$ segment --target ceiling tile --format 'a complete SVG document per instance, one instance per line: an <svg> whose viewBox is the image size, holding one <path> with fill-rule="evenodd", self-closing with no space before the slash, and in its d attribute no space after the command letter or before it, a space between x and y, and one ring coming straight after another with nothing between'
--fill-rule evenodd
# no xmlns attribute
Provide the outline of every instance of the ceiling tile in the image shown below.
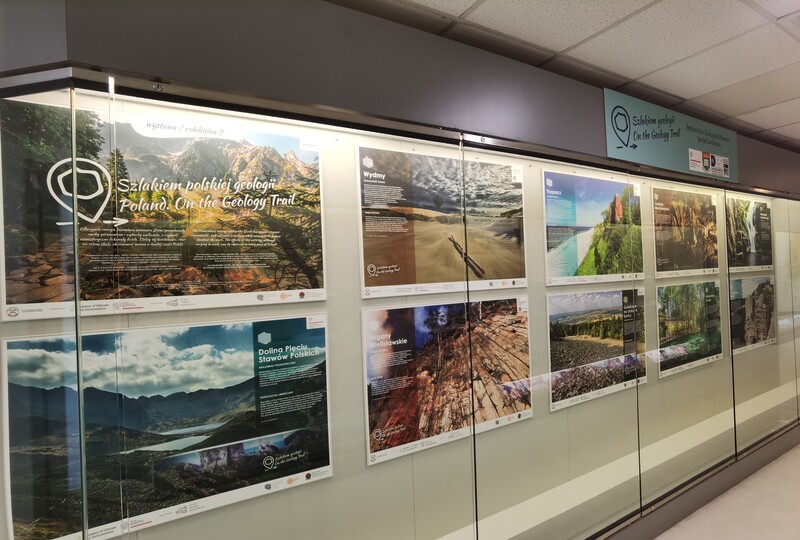
<svg viewBox="0 0 800 540"><path fill-rule="evenodd" d="M687 115L710 122L716 122L726 117L727 115L699 105L695 103L685 101L671 107L672 109Z"/></svg>
<svg viewBox="0 0 800 540"><path fill-rule="evenodd" d="M740 119L759 126L765 129L771 129L783 126L797 122L800 122L800 98L792 100L770 106L748 113L736 116Z"/></svg>
<svg viewBox="0 0 800 540"><path fill-rule="evenodd" d="M743 121L736 118L731 117L717 121L716 124L720 126L746 135L762 131L760 127Z"/></svg>
<svg viewBox="0 0 800 540"><path fill-rule="evenodd" d="M550 49L561 51L595 34L612 24L649 4L653 0L615 0L611 2L599 2L595 0L487 0L466 17L483 26Z"/></svg>
<svg viewBox="0 0 800 540"><path fill-rule="evenodd" d="M445 15L407 3L402 3L395 0L326 0L329 2L353 9L428 32L438 34L452 23L452 19Z"/></svg>
<svg viewBox="0 0 800 540"><path fill-rule="evenodd" d="M474 4L476 0L406 0L405 3L422 5L455 16L459 16Z"/></svg>
<svg viewBox="0 0 800 540"><path fill-rule="evenodd" d="M800 62L798 62L718 90L692 99L692 101L727 114L733 116L756 110L771 105L792 99L800 96Z"/></svg>
<svg viewBox="0 0 800 540"><path fill-rule="evenodd" d="M800 122L774 129L773 132L783 135L792 139L800 139Z"/></svg>
<svg viewBox="0 0 800 540"><path fill-rule="evenodd" d="M725 9L720 9L720 0L663 0L603 33L581 44L569 52L571 56L613 72L632 78L637 78L713 46L742 33L764 24L765 18L741 2L725 2Z"/></svg>
<svg viewBox="0 0 800 540"><path fill-rule="evenodd" d="M682 101L682 99L663 92L657 89L635 82L630 82L615 89L623 93L649 102L664 107L670 107Z"/></svg>
<svg viewBox="0 0 800 540"><path fill-rule="evenodd" d="M777 18L782 17L790 13L800 10L800 3L796 0L753 0Z"/></svg>
<svg viewBox="0 0 800 540"><path fill-rule="evenodd" d="M778 27L768 24L705 51L641 78L641 82L670 92L688 99L714 91L793 63L800 59L800 43Z"/></svg>
<svg viewBox="0 0 800 540"><path fill-rule="evenodd" d="M466 24L458 23L442 35L442 36L470 45L530 64L536 65L552 57L554 52L533 46L517 40Z"/></svg>
<svg viewBox="0 0 800 540"><path fill-rule="evenodd" d="M557 57L543 65L542 68L598 87L615 88L627 82L627 79L605 72L596 68L566 57Z"/></svg>

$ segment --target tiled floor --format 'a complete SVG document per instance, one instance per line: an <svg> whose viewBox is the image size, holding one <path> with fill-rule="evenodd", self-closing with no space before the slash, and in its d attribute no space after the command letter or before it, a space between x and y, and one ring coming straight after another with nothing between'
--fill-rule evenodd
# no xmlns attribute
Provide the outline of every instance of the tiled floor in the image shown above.
<svg viewBox="0 0 800 540"><path fill-rule="evenodd" d="M723 539L728 540L800 540L800 446L798 446L732 488L659 536L657 540Z"/></svg>

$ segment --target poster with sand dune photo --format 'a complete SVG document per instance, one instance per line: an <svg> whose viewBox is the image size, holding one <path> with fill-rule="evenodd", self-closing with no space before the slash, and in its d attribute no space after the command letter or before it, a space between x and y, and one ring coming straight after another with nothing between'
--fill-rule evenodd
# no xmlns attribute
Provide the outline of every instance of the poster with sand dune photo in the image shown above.
<svg viewBox="0 0 800 540"><path fill-rule="evenodd" d="M511 166L488 162L361 147L357 151L361 209L362 271L362 297L395 296L464 290L467 279L471 289L524 287L526 282L521 171L513 171Z"/></svg>

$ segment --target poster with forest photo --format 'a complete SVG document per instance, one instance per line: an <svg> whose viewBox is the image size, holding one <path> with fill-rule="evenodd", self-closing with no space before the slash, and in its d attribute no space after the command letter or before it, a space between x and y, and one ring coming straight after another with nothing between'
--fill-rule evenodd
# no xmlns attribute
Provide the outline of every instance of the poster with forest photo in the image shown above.
<svg viewBox="0 0 800 540"><path fill-rule="evenodd" d="M554 411L626 389L646 382L645 304L643 288L564 294L553 294L547 296L550 376L550 410Z"/></svg>
<svg viewBox="0 0 800 540"><path fill-rule="evenodd" d="M468 436L474 428L478 432L531 417L531 368L529 352L527 298L508 299L388 309L366 310L362 311L368 464L374 464ZM472 363L465 361L471 349Z"/></svg>
<svg viewBox="0 0 800 540"><path fill-rule="evenodd" d="M730 193L726 193L726 223L729 272L754 271L773 270L773 259L771 213L771 208L769 202Z"/></svg>
<svg viewBox="0 0 800 540"><path fill-rule="evenodd" d="M770 344L776 343L776 303L774 281L773 276L759 276L755 277L737 278L730 280L731 336L732 349L734 354L739 353Z"/></svg>
<svg viewBox="0 0 800 540"><path fill-rule="evenodd" d="M114 537L246 499L301 485L331 476L326 355L326 316L313 316L195 326L162 327L83 335L80 343L82 357L89 539ZM13 540L80 539L83 508L75 337L56 336L6 340L3 345L4 388L3 451L9 460L4 481L13 523Z"/></svg>
<svg viewBox="0 0 800 540"><path fill-rule="evenodd" d="M719 282L715 281L662 286L657 288L658 311L658 334L659 338L658 351L654 352L657 357L660 378L715 361L722 358L722 347L720 323L720 311Z"/></svg>
<svg viewBox="0 0 800 540"><path fill-rule="evenodd" d="M582 176L544 170L543 175L545 218L546 268L546 285L558 285L574 283L604 282L643 278L643 271L640 193L641 186L637 184Z"/></svg>
<svg viewBox="0 0 800 540"><path fill-rule="evenodd" d="M357 151L361 213L362 296L367 297L393 296L464 290L467 279L472 290L526 287L524 219L521 171L514 171L511 166L482 161L360 147Z"/></svg>
<svg viewBox="0 0 800 540"><path fill-rule="evenodd" d="M0 100L0 157L2 161L3 226L3 319L14 320L68 316L74 311L76 283L73 241L78 234L78 275L82 314L88 315L305 301L325 298L318 150L287 128L252 117L229 117L211 110L185 108L122 97L124 112L110 112L88 107L76 110L76 160L73 172L69 108L11 99Z"/></svg>
<svg viewBox="0 0 800 540"><path fill-rule="evenodd" d="M690 191L654 187L652 191L656 266L656 278L712 274L719 273L717 225L716 195Z"/></svg>

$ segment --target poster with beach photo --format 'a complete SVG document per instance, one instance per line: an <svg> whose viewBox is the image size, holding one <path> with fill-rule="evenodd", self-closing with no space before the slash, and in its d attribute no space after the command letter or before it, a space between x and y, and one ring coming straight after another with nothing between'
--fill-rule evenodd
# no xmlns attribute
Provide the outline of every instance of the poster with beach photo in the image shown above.
<svg viewBox="0 0 800 540"><path fill-rule="evenodd" d="M471 290L522 287L526 286L525 247L523 233L524 219L521 174L510 166L488 162L361 147L357 151L361 208L362 272L362 296L367 297L393 296L464 290L468 278Z"/></svg>
<svg viewBox="0 0 800 540"><path fill-rule="evenodd" d="M546 285L558 285L574 283L604 282L643 278L640 196L640 184L548 171L543 171L543 178L545 213L546 269Z"/></svg>
<svg viewBox="0 0 800 540"><path fill-rule="evenodd" d="M695 283L661 286L657 288L659 341L658 350L653 353L659 363L659 378L671 375L718 360L722 357L722 346L720 326L719 281L708 281Z"/></svg>
<svg viewBox="0 0 800 540"><path fill-rule="evenodd" d="M656 266L656 278L712 274L719 273L717 225L716 195L692 191L654 187L652 191Z"/></svg>
<svg viewBox="0 0 800 540"><path fill-rule="evenodd" d="M112 119L105 99L80 94L75 119L77 159L73 165L69 108L56 106L58 92L39 96L36 103L12 99L0 100L0 156L2 160L2 291L2 319L17 320L70 316L74 312L76 287L74 237L78 234L78 277L82 315L97 315L306 301L325 298L323 260L322 211L319 154L307 131L250 117L131 98L119 98ZM72 187L73 167L77 184Z"/></svg>
<svg viewBox="0 0 800 540"><path fill-rule="evenodd" d="M467 436L471 433L473 423L478 432L531 417L531 368L529 352L527 298L511 298L467 303L442 304L392 309L366 310L362 311L368 463L374 464ZM464 360L470 348L472 353L472 364Z"/></svg>
<svg viewBox="0 0 800 540"><path fill-rule="evenodd" d="M735 278L730 280L731 334L732 349L734 354L743 352L766 345L776 343L776 303L774 285L774 279L771 275L757 277Z"/></svg>
<svg viewBox="0 0 800 540"><path fill-rule="evenodd" d="M326 357L326 316L312 315L304 317L195 326L163 327L84 335L81 341L84 381L89 537L94 539L121 535L245 499L293 487L331 476ZM82 488L78 426L76 347L75 337L57 336L6 340L3 347L5 392L4 447L11 468L6 468L5 489L9 495L15 540L71 538L81 532Z"/></svg>
<svg viewBox="0 0 800 540"><path fill-rule="evenodd" d="M726 225L729 272L754 271L773 270L772 226L771 221L771 208L769 202L736 194L726 193Z"/></svg>
<svg viewBox="0 0 800 540"><path fill-rule="evenodd" d="M645 341L645 315L644 288L548 295L549 346L550 378L550 407L551 411L578 404L646 382Z"/></svg>

